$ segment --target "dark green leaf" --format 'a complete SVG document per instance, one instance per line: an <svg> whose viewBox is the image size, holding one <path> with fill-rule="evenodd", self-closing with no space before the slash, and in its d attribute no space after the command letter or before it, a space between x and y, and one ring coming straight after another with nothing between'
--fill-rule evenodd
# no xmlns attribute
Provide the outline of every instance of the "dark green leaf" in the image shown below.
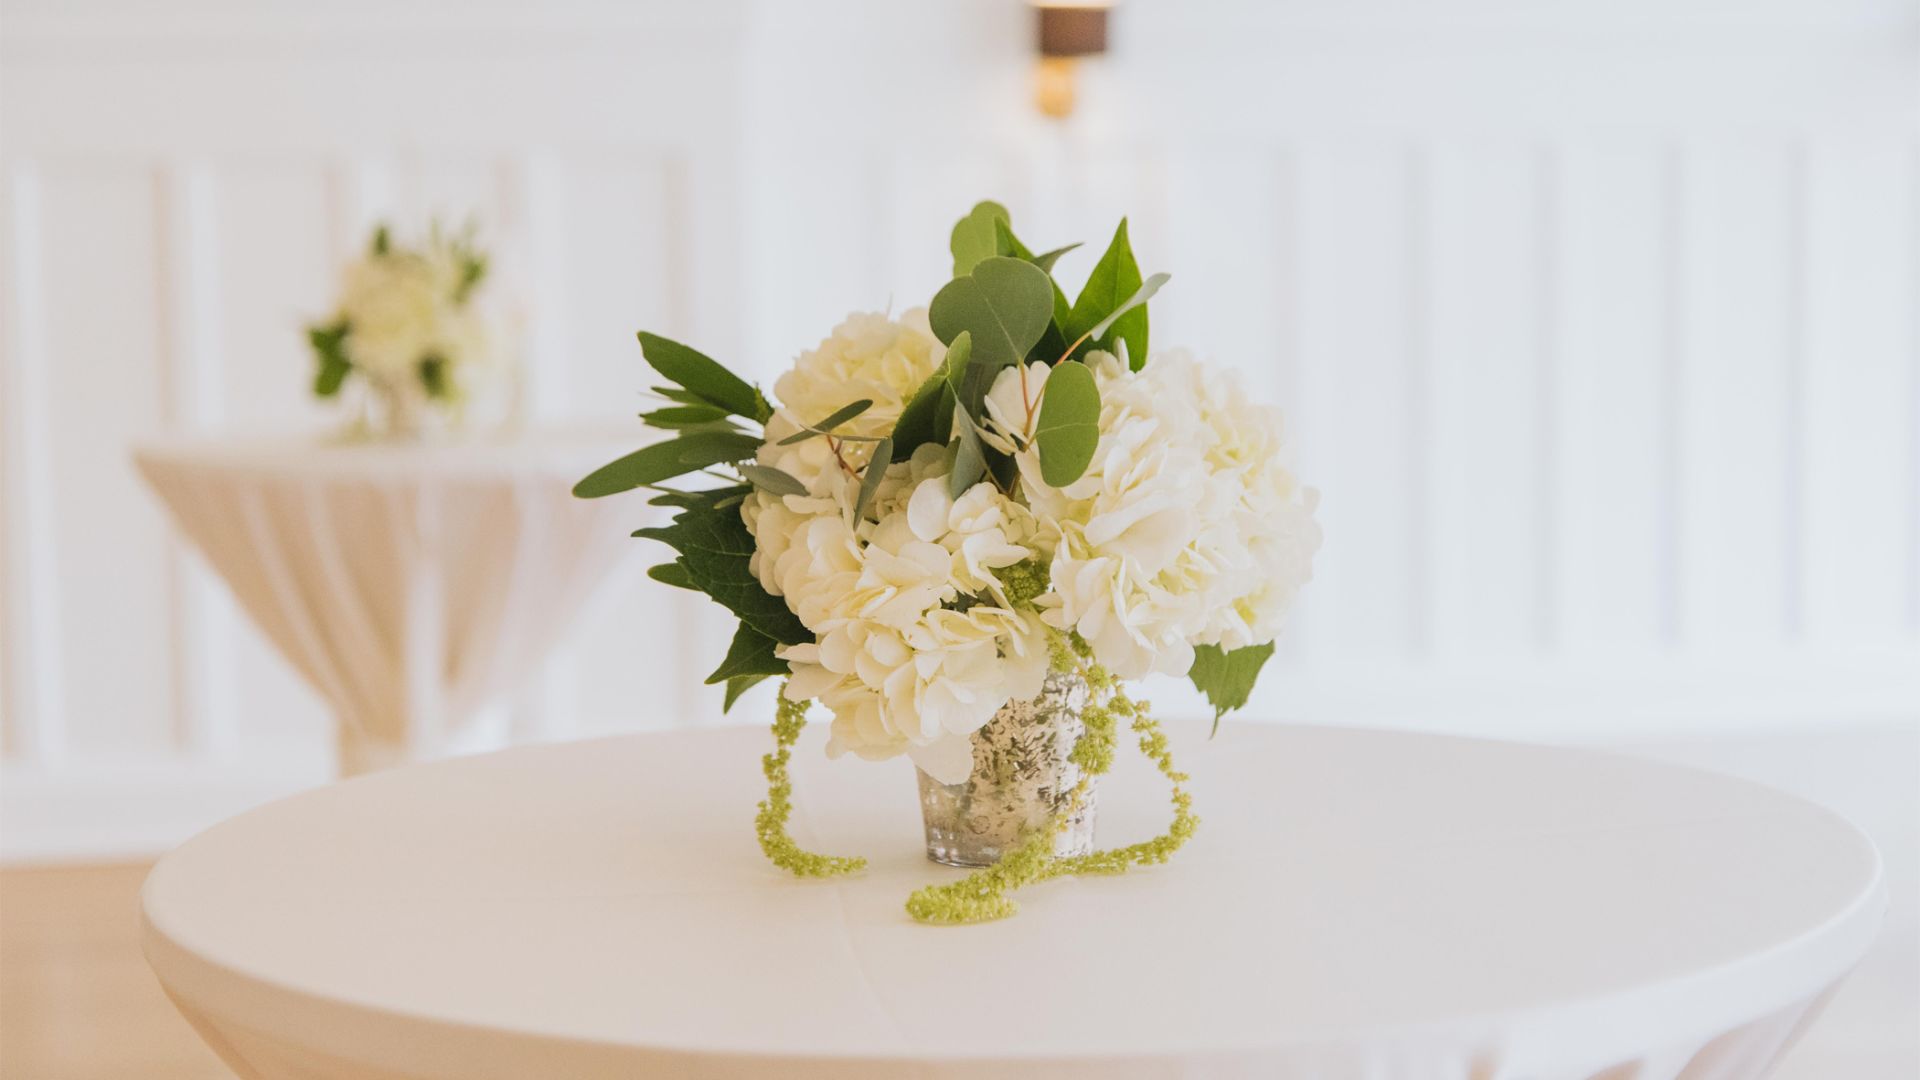
<svg viewBox="0 0 1920 1080"><path fill-rule="evenodd" d="M1204 693L1215 710L1214 730L1226 712L1242 707L1246 704L1263 665L1273 654L1275 646L1269 643L1225 651L1216 645L1196 646L1194 660L1188 675L1195 686Z"/></svg>
<svg viewBox="0 0 1920 1080"><path fill-rule="evenodd" d="M461 262L461 278L456 287L453 298L456 304L464 304L484 278L488 269L488 262L486 257L469 251L463 255Z"/></svg>
<svg viewBox="0 0 1920 1080"><path fill-rule="evenodd" d="M649 426L671 430L724 421L729 414L719 407L705 404L671 406L642 413L639 417Z"/></svg>
<svg viewBox="0 0 1920 1080"><path fill-rule="evenodd" d="M712 507L725 497L748 494L753 489L747 484L738 484L723 487L690 491L680 491L662 488L654 488L659 493L649 500L649 505L682 507Z"/></svg>
<svg viewBox="0 0 1920 1080"><path fill-rule="evenodd" d="M890 437L881 439L865 468L854 509L854 521L856 525L862 520L892 459L892 441Z"/></svg>
<svg viewBox="0 0 1920 1080"><path fill-rule="evenodd" d="M963 330L947 347L947 353L940 366L920 387L904 408L892 434L893 461L906 461L919 446L929 443L944 445L950 437L950 421L953 397L949 388L956 370L965 368L971 349L971 335Z"/></svg>
<svg viewBox="0 0 1920 1080"><path fill-rule="evenodd" d="M777 468L756 464L740 464L737 470L757 487L770 494L781 496L790 495L805 495L809 492L800 480Z"/></svg>
<svg viewBox="0 0 1920 1080"><path fill-rule="evenodd" d="M934 297L928 314L936 335L950 346L963 331L971 334L971 356L964 373L954 366L948 373L962 378L957 407L974 414L998 370L1022 361L1047 330L1052 322L1052 283L1046 272L1017 258L997 256L980 261L971 275L948 282Z"/></svg>
<svg viewBox="0 0 1920 1080"><path fill-rule="evenodd" d="M668 526L639 530L635 535L664 542L680 553L680 561L695 587L725 607L757 631L781 644L813 643L813 635L780 598L767 593L748 565L755 541L737 511L709 504L688 504Z"/></svg>
<svg viewBox="0 0 1920 1080"><path fill-rule="evenodd" d="M790 672L787 663L775 656L776 641L743 623L736 631L727 655L718 668L706 678L705 682L710 685L729 681L738 677L758 675L762 676L785 675Z"/></svg>
<svg viewBox="0 0 1920 1080"><path fill-rule="evenodd" d="M691 406L717 410L723 415L732 415L731 413L698 394L676 387L657 386L650 388L652 392L668 400Z"/></svg>
<svg viewBox="0 0 1920 1080"><path fill-rule="evenodd" d="M1042 477L1048 485L1061 489L1074 482L1084 473L1093 456L1098 443L1101 400L1093 373L1083 363L1067 362L1053 367L1045 386L1034 436L1039 452Z"/></svg>
<svg viewBox="0 0 1920 1080"><path fill-rule="evenodd" d="M598 498L653 484L711 465L745 460L757 451L761 441L750 435L736 432L690 432L677 438L650 445L600 468L574 486L573 493L580 498Z"/></svg>
<svg viewBox="0 0 1920 1080"><path fill-rule="evenodd" d="M972 419L963 410L956 408L954 412L955 429L958 434L957 451L949 478L949 493L952 498L957 499L966 491L980 481L986 470L984 448Z"/></svg>
<svg viewBox="0 0 1920 1080"><path fill-rule="evenodd" d="M309 341L316 355L318 366L313 387L315 394L320 397L332 397L338 392L351 367L344 350L344 342L349 331L347 320L341 319L329 325L311 327L308 331Z"/></svg>
<svg viewBox="0 0 1920 1080"><path fill-rule="evenodd" d="M732 678L727 681L722 713L728 712L745 691L769 677L765 675L751 675Z"/></svg>
<svg viewBox="0 0 1920 1080"><path fill-rule="evenodd" d="M1007 222L1011 217L1003 205L989 201L981 201L955 225L950 236L950 248L953 258L953 276L957 278L969 274L980 261L996 254L996 222Z"/></svg>
<svg viewBox="0 0 1920 1080"><path fill-rule="evenodd" d="M1050 273L1053 266L1061 256L1081 246L1082 242L1075 242L1047 252L1033 256L1029 260L1042 269Z"/></svg>
<svg viewBox="0 0 1920 1080"><path fill-rule="evenodd" d="M656 565L647 570L649 578L677 588L698 591L697 587L681 562L677 560L675 562Z"/></svg>
<svg viewBox="0 0 1920 1080"><path fill-rule="evenodd" d="M430 355L419 361L418 374L428 398L435 400L449 400L453 395L453 388L447 377L447 366L444 358L437 355Z"/></svg>
<svg viewBox="0 0 1920 1080"><path fill-rule="evenodd" d="M714 465L751 459L763 443L758 437L739 431L726 432L696 432L684 434L673 442L681 447L681 462L697 469Z"/></svg>
<svg viewBox="0 0 1920 1080"><path fill-rule="evenodd" d="M646 361L668 379L712 404L762 423L771 416L771 410L757 389L714 360L683 344L643 331L638 336Z"/></svg>
<svg viewBox="0 0 1920 1080"><path fill-rule="evenodd" d="M1062 326L1067 342L1078 342L1137 292L1144 281L1130 246L1127 221L1122 219L1108 248L1095 266ZM1148 342L1148 321L1146 308L1142 307L1126 313L1108 329L1109 338L1126 341L1130 365L1137 371L1145 362ZM1074 348L1077 356L1092 348L1112 348L1111 340L1091 338Z"/></svg>
<svg viewBox="0 0 1920 1080"><path fill-rule="evenodd" d="M377 225L371 240L370 249L372 254L378 256L386 255L391 247L391 238L388 226L383 223Z"/></svg>

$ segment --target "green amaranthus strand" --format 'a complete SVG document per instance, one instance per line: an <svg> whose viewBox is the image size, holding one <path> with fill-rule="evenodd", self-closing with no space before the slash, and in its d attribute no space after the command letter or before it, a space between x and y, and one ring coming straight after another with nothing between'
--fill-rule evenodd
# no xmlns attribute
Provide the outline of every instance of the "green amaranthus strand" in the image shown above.
<svg viewBox="0 0 1920 1080"><path fill-rule="evenodd" d="M1053 818L1048 828L1035 830L997 863L951 883L927 886L908 896L905 909L919 922L934 924L965 924L996 920L1016 913L1019 905L1008 894L1020 888L1062 876L1121 873L1134 866L1165 863L1194 833L1199 823L1184 785L1189 777L1175 768L1166 738L1145 702L1134 702L1108 672L1085 656L1083 643L1056 649L1055 666L1080 670L1095 698L1081 713L1086 729L1069 756L1083 770L1064 810ZM1082 806L1094 779L1110 770L1116 753L1119 720L1127 719L1140 748L1170 782L1173 819L1167 833L1136 844L1063 858L1052 855L1055 837ZM791 811L791 782L786 770L792 748L805 722L807 704L789 701L781 694L774 727L776 750L763 759L770 787L768 799L760 804L757 829L762 849L774 864L802 877L837 877L865 868L865 859L814 854L801 849L785 831Z"/></svg>
<svg viewBox="0 0 1920 1080"><path fill-rule="evenodd" d="M1007 894L1019 888L1064 876L1123 873L1133 866L1164 863L1195 833L1200 820L1192 813L1191 796L1183 786L1189 777L1174 767L1167 741L1145 702L1134 703L1103 669L1091 664L1086 672L1090 686L1104 689L1105 699L1089 705L1082 715L1088 729L1071 756L1084 770L1065 811L1055 818L1051 829L1037 830L997 863L953 883L923 887L908 898L906 909L918 921L937 924L963 924L997 920L1018 912L1018 904ZM1112 767L1118 718L1127 717L1141 749L1172 784L1173 820L1167 832L1144 842L1079 856L1057 857L1052 855L1053 839L1082 804L1092 780Z"/></svg>
<svg viewBox="0 0 1920 1080"><path fill-rule="evenodd" d="M792 811L792 785L787 769L793 747L806 723L807 703L787 700L784 680L778 697L773 731L776 739L776 749L763 757L763 769L769 784L768 798L760 803L756 823L756 831L763 852L775 865L801 877L836 877L863 870L868 862L865 858L824 855L805 851L787 833L787 823Z"/></svg>

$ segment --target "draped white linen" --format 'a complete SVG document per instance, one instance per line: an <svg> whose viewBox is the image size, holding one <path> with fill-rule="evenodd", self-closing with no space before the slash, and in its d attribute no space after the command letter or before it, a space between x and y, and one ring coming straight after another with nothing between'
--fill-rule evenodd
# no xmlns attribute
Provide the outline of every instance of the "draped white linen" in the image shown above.
<svg viewBox="0 0 1920 1080"><path fill-rule="evenodd" d="M526 1076L1167 1080L1752 1080L1781 1056L1874 937L1886 903L1878 854L1854 827L1821 808L1750 783L1611 755L1409 734L1229 724L1217 738L1175 732L1204 823L1191 845L1166 867L1029 888L1014 919L961 928L914 925L901 908L909 889L954 875L925 861L908 767L824 761L817 729L796 751L796 836L812 848L871 857L864 874L830 882L794 880L764 863L749 826L767 734L745 729L663 734L515 750L384 773L275 804L216 827L161 860L143 892L147 955L171 996L241 1076L263 1080L491 1080ZM1164 827L1164 790L1131 750L1101 791L1101 844L1126 843Z"/></svg>
<svg viewBox="0 0 1920 1080"><path fill-rule="evenodd" d="M231 588L240 605L336 713L342 773L349 775L446 750L477 711L510 693L542 661L582 605L632 547L635 507L576 500L569 487L589 470L633 448L631 440L553 434L444 444L330 443L292 440L165 443L141 447L134 457L185 533Z"/></svg>

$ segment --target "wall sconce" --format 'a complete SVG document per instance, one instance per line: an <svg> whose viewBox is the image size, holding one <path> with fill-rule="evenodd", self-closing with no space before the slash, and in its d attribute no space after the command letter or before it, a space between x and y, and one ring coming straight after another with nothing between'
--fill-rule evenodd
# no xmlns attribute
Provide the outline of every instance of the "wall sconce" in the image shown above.
<svg viewBox="0 0 1920 1080"><path fill-rule="evenodd" d="M1040 58L1036 74L1036 103L1044 115L1058 119L1069 115L1075 106L1077 65L1081 57L1104 55L1107 47L1107 32L1111 0L1035 0Z"/></svg>

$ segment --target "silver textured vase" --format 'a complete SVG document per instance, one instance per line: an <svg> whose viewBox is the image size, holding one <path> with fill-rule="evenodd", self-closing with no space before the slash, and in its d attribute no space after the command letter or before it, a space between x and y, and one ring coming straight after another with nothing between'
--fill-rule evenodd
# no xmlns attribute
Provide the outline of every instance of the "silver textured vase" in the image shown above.
<svg viewBox="0 0 1920 1080"><path fill-rule="evenodd" d="M918 778L929 859L959 868L993 865L1032 830L1044 828L1066 808L1083 771L1068 758L1085 729L1081 713L1089 698L1087 683L1078 675L1051 673L1036 698L1006 703L971 739L974 763L968 781L943 785L921 771ZM1055 839L1054 852L1059 856L1084 854L1092 850L1096 807L1091 785L1084 801Z"/></svg>

